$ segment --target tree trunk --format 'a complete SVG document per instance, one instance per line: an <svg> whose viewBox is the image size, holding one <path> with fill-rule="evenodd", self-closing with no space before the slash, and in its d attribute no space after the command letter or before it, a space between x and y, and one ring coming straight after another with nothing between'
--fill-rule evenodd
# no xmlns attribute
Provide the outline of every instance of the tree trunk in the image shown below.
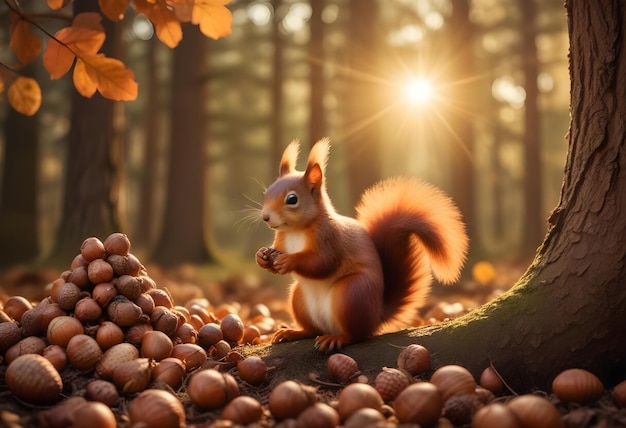
<svg viewBox="0 0 626 428"><path fill-rule="evenodd" d="M538 106L538 88L537 84L538 72L538 60L536 42L537 31L536 26L537 14L534 0L517 0L522 13L522 66L525 81L524 85L526 96L524 108L524 215L522 248L525 254L533 254L545 235L546 229L542 203L543 197L540 133L540 120Z"/></svg>
<svg viewBox="0 0 626 428"><path fill-rule="evenodd" d="M282 9L282 0L277 0L273 2L274 11L272 23L272 43L274 51L272 58L272 70L271 95L272 108L271 121L271 151L269 159L270 163L269 170L268 182L273 182L277 176L277 166L280 162L282 152L287 143L284 139L283 130L284 123L283 108L284 103L283 90L284 77L283 64L284 43L280 28L283 17L278 14Z"/></svg>
<svg viewBox="0 0 626 428"><path fill-rule="evenodd" d="M65 187L61 222L58 228L54 250L49 256L52 262L71 259L77 254L84 239L91 236L96 236L102 239L120 228L118 205L121 172L123 168L122 160L119 156L123 146L123 105L104 98L98 92L91 98L82 97L72 86L72 102L71 125L66 166ZM107 36L102 52L109 54L115 51L122 27L104 19L103 24ZM74 13L93 11L99 11L98 1L91 0L74 3Z"/></svg>
<svg viewBox="0 0 626 428"><path fill-rule="evenodd" d="M560 203L550 218L550 230L534 261L516 285L504 295L461 318L436 325L383 336L345 348L345 352L355 358L366 373L378 370L383 366L395 366L399 350L389 345L422 344L431 351L431 369L447 364L460 364L468 368L477 379L484 368L492 364L514 390L524 392L536 388L549 390L553 378L563 369L574 367L586 368L601 377L607 388L624 379L626 344L623 334L626 317L626 245L626 151L624 147L626 136L626 81L621 78L626 72L626 32L622 23L626 21L626 0L600 0L592 2L569 0L566 4L568 14L570 39L571 109L568 155ZM295 376L305 381L309 372L325 370L325 357L315 353L312 340L259 349L269 359L278 363L284 358L296 362L296 368L285 362L279 371L284 377Z"/></svg>
<svg viewBox="0 0 626 428"><path fill-rule="evenodd" d="M373 0L349 0L349 27L348 54L349 70L346 83L348 89L346 111L346 123L345 139L347 156L349 187L352 206L356 206L363 191L379 180L381 175L380 152L382 144L378 134L378 121L383 111L380 92L380 72L377 62L380 56L380 41L382 37L378 20L379 15L377 2Z"/></svg>
<svg viewBox="0 0 626 428"><path fill-rule="evenodd" d="M460 0L454 2L449 30L450 34L449 70L447 76L449 83L449 94L447 94L451 107L447 109L446 115L452 135L452 142L450 151L451 165L450 169L453 181L451 194L462 213L470 240L474 246L479 246L476 216L474 166L474 134L472 113L476 97L473 93L474 83L472 79L474 75L473 25L470 19L470 13L469 0Z"/></svg>
<svg viewBox="0 0 626 428"><path fill-rule="evenodd" d="M13 109L8 109L4 130L5 150L4 155L0 196L0 266L5 267L15 264L33 261L39 254L37 211L38 186L37 181L39 176L38 169L38 161L39 115L27 116L18 113ZM33 76L37 68L30 64L23 70L26 75Z"/></svg>
<svg viewBox="0 0 626 428"><path fill-rule="evenodd" d="M309 131L309 144L312 145L321 138L327 137L326 132L325 120L324 99L324 23L322 20L322 13L325 2L324 0L311 0L312 15L310 21L310 34L309 51L310 73L310 108Z"/></svg>
<svg viewBox="0 0 626 428"><path fill-rule="evenodd" d="M187 25L184 29L184 37L179 45L174 51L172 81L173 83L171 109L172 119L171 123L169 167L165 213L159 242L153 255L153 260L165 266L172 266L182 263L206 263L212 261L206 244L204 227L206 219L205 201L207 197L205 181L206 173L207 150L205 136L207 117L206 113L205 68L204 62L207 55L208 41L200 32L196 26Z"/></svg>

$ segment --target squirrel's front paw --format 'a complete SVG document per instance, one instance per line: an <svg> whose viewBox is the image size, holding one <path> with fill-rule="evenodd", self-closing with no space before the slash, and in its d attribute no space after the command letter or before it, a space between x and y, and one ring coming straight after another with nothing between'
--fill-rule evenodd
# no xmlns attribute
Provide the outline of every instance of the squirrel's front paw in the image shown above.
<svg viewBox="0 0 626 428"><path fill-rule="evenodd" d="M349 337L342 334L336 335L323 335L316 338L315 344L315 348L321 352L330 353L334 351L339 351L342 347L342 346L347 344L351 341Z"/></svg>
<svg viewBox="0 0 626 428"><path fill-rule="evenodd" d="M277 273L274 267L273 267L275 259L281 254L279 250L272 248L262 247L257 251L256 256L256 261L258 265L262 268L267 270L273 273Z"/></svg>
<svg viewBox="0 0 626 428"><path fill-rule="evenodd" d="M293 265L292 258L287 254L279 253L277 257L273 258L272 267L277 274L283 275L292 271L293 269Z"/></svg>

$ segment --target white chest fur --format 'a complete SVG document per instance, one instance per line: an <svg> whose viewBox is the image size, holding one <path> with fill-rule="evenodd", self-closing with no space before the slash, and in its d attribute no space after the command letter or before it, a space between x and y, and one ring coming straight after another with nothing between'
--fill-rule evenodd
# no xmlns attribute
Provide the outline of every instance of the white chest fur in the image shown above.
<svg viewBox="0 0 626 428"><path fill-rule="evenodd" d="M340 333L334 321L332 307L332 282L313 280L309 278L305 278L297 274L293 274L294 279L298 281L301 290L303 294L305 305L309 313L310 317L318 328L326 334L336 334Z"/></svg>
<svg viewBox="0 0 626 428"><path fill-rule="evenodd" d="M296 253L301 251L305 248L306 244L306 240L307 238L305 233L301 232L293 232L286 234L284 242L285 248L287 254L291 254Z"/></svg>

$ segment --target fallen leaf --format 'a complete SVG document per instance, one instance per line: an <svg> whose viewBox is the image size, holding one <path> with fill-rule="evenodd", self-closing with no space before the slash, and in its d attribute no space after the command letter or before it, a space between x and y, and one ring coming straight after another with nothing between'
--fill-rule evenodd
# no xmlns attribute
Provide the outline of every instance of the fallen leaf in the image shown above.
<svg viewBox="0 0 626 428"><path fill-rule="evenodd" d="M12 22L11 26L10 47L15 53L21 64L30 64L40 53L42 44L42 40L30 32L30 24L15 13L11 13Z"/></svg>
<svg viewBox="0 0 626 428"><path fill-rule="evenodd" d="M217 39L231 34L232 28L232 13L224 6L231 0L195 0L194 7L192 13L192 23L198 25L202 33L210 38Z"/></svg>
<svg viewBox="0 0 626 428"><path fill-rule="evenodd" d="M20 113L29 116L34 115L40 108L42 98L41 94L41 90L36 80L32 78L20 76L13 81L9 87L8 92L8 101L13 108Z"/></svg>

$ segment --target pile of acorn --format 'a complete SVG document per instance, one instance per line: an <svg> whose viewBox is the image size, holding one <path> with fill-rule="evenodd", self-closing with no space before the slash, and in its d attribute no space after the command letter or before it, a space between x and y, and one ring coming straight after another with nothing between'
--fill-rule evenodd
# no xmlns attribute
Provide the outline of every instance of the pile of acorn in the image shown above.
<svg viewBox="0 0 626 428"><path fill-rule="evenodd" d="M348 355L337 353L326 358L330 383L311 376L311 382L339 391L335 400L324 401L317 388L291 380L279 383L270 391L266 404L244 393L239 380L246 383L246 388L262 388L268 384L269 369L260 357L245 357L231 348L263 341L275 330L275 323L265 305L254 306L246 326L234 308L212 308L206 299L195 299L177 306L166 289L158 288L138 259L130 251L130 242L126 235L115 232L102 242L94 236L85 240L69 269L49 285L50 296L35 304L20 296L9 297L0 308L0 373L4 372L4 382L15 399L29 405L44 406L35 424L48 427L88 426L92 428L124 426L174 428L190 424L188 403L201 411L215 412L215 426L258 424L262 426L334 427L391 426L398 424L438 425L444 420L452 426L493 427L562 427L565 421L554 402L587 404L598 400L606 392L600 380L590 372L579 369L566 370L555 378L552 387L553 399L537 394L503 397L507 387L493 367L485 368L478 382L469 371L458 365L443 366L434 371L427 382L422 379L432 371L428 349L415 343L398 351L397 368L383 368L371 382L361 374L357 362ZM85 388L74 390L63 381L68 365L86 377ZM611 390L611 398L618 407L626 407L626 380ZM236 376L220 369L217 361L228 362L223 366L236 367Z"/></svg>

